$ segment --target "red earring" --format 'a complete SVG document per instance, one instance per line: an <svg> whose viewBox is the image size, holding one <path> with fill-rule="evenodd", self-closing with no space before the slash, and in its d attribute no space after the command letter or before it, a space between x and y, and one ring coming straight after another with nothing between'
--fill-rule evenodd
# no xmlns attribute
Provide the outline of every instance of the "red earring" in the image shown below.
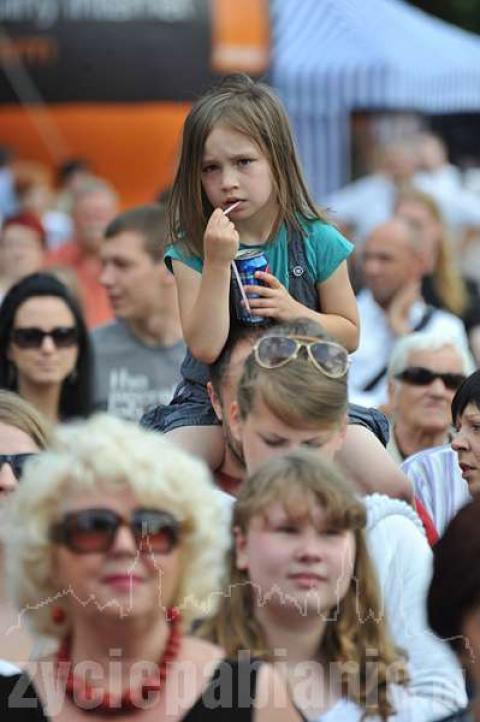
<svg viewBox="0 0 480 722"><path fill-rule="evenodd" d="M55 624L59 624L59 625L65 622L66 617L65 612L60 606L54 606L51 610L51 616L52 620Z"/></svg>

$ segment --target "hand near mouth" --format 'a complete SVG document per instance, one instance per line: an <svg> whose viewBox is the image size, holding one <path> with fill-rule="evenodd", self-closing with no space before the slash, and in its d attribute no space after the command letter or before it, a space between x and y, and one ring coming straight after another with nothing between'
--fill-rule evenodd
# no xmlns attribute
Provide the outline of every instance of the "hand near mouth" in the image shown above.
<svg viewBox="0 0 480 722"><path fill-rule="evenodd" d="M239 248L239 235L233 223L221 208L217 208L213 212L206 227L203 240L204 244L204 252L205 262L222 265L229 265L235 258Z"/></svg>

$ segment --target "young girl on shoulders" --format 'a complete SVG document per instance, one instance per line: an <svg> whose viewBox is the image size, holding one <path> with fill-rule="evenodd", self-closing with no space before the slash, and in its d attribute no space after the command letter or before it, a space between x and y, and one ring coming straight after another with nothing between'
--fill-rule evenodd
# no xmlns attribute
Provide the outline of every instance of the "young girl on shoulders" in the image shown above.
<svg viewBox="0 0 480 722"><path fill-rule="evenodd" d="M356 302L349 279L346 260L354 248L315 207L303 179L287 117L280 102L271 89L242 75L233 75L195 102L185 122L180 160L171 195L171 227L173 243L166 252L165 261L176 277L182 328L189 351L182 368L184 381L178 389L171 405L157 410L143 422L164 432L173 432L182 445L212 461L221 439L206 391L207 365L215 360L224 346L232 323L237 323L230 302L232 263L240 249L262 250L268 262L268 272L256 272L257 285L246 287L252 317L262 322L287 321L303 315L317 320L351 352L357 347L359 332Z"/></svg>

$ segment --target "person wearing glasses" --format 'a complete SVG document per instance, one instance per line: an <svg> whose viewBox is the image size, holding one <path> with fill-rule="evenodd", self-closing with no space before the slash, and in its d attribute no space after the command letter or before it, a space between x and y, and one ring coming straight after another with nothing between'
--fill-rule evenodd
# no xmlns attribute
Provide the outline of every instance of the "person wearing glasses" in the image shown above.
<svg viewBox="0 0 480 722"><path fill-rule="evenodd" d="M31 404L23 399L16 393L0 389L0 498L5 494L15 489L22 474L24 465L31 456L46 448L51 431L47 421Z"/></svg>
<svg viewBox="0 0 480 722"><path fill-rule="evenodd" d="M429 447L444 445L451 440L451 427L450 406L455 392L473 367L473 361L466 350L450 335L441 331L434 334L427 332L419 332L402 337L396 344L391 355L387 374L388 378L389 408L391 415L391 431L387 450L399 464L409 456Z"/></svg>
<svg viewBox="0 0 480 722"><path fill-rule="evenodd" d="M253 473L267 460L300 447L308 447L322 457L332 459L343 443L346 428L348 352L318 327L317 334L281 333L272 328L258 341L245 363L230 421L232 434L241 446L248 473ZM410 722L425 722L454 711L465 704L466 698L461 671L446 646L430 635L425 618L425 598L431 572L432 556L423 527L415 511L404 502L375 493L362 496L367 512L366 538L379 580L385 609L395 644L407 653L409 664L411 704L407 704ZM303 638L305 656L309 654L310 637L307 633ZM302 653L295 640L294 654L298 657ZM284 618L285 632L292 627Z"/></svg>
<svg viewBox="0 0 480 722"><path fill-rule="evenodd" d="M0 656L9 662L24 663L32 654L32 640L29 633L19 621L5 590L4 575L5 558L4 554L5 526L9 511L9 505L12 495L21 479L26 462L47 446L51 431L43 417L26 401L13 392L0 390Z"/></svg>
<svg viewBox="0 0 480 722"><path fill-rule="evenodd" d="M215 611L228 541L222 504L206 467L160 436L128 422L101 414L88 420L57 426L50 448L30 464L13 499L8 528L7 560L10 589L18 609L23 611L35 633L56 639L56 652L29 665L24 675L0 675L0 719L4 722L54 719L59 722L89 719L96 722L107 716L149 722L164 720L199 722L209 719L263 722L299 722L300 718L288 696L282 680L269 665L246 666L241 660L224 660L224 649L186 635L192 621Z"/></svg>
<svg viewBox="0 0 480 722"><path fill-rule="evenodd" d="M48 273L37 273L26 277L13 286L6 295L0 309L0 388L15 391L31 403L52 423L88 415L92 409L90 344L87 329L77 302L62 282Z"/></svg>

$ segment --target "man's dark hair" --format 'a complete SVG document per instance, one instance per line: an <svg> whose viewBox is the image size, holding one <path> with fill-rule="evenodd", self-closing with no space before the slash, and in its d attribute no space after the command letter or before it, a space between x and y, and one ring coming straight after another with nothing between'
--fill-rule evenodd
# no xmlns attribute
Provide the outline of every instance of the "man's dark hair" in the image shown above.
<svg viewBox="0 0 480 722"><path fill-rule="evenodd" d="M455 426L459 418L463 413L467 405L471 403L474 403L480 411L480 370L477 370L464 380L457 390L452 400L451 407L452 422Z"/></svg>
<svg viewBox="0 0 480 722"><path fill-rule="evenodd" d="M104 233L105 239L110 239L124 232L136 232L143 238L145 250L154 262L158 262L162 260L165 249L169 242L168 225L165 202L135 207L119 215L110 222Z"/></svg>
<svg viewBox="0 0 480 722"><path fill-rule="evenodd" d="M224 346L221 352L215 361L209 366L210 378L215 393L220 397L222 388L230 363L233 352L239 342L249 340L253 345L257 339L264 335L266 329L264 325L250 326L232 326Z"/></svg>
<svg viewBox="0 0 480 722"><path fill-rule="evenodd" d="M476 498L470 503L463 507L451 521L444 533L433 549L433 572L427 599L428 619L430 626L437 635L446 640L458 654L465 648L465 641L462 636L462 627L468 613L480 605L480 499Z"/></svg>
<svg viewBox="0 0 480 722"><path fill-rule="evenodd" d="M79 171L91 172L91 166L88 160L83 158L71 158L61 164L58 169L58 181L62 184L68 181L72 175Z"/></svg>

